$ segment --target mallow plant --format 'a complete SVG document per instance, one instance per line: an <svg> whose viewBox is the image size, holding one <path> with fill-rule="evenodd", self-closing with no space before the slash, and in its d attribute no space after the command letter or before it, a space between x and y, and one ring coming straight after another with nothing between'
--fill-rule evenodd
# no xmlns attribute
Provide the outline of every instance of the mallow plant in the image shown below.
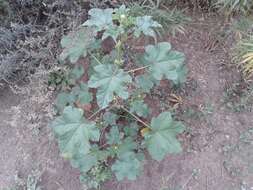
<svg viewBox="0 0 253 190"><path fill-rule="evenodd" d="M63 50L59 60L71 70L68 76L68 85L57 95L56 106L58 115L50 125L57 140L61 154L65 159L69 160L72 166L79 169L81 174L80 179L92 188L99 188L102 183L114 176L120 181L125 179L134 180L142 173L145 156L149 155L155 160L160 161L164 159L167 154L174 154L182 151L182 147L177 139L177 135L183 132L185 128L181 122L174 120L171 113L166 111L154 116L146 99L151 93L153 88L159 84L160 80L169 80L171 84L178 85L185 82L187 72L185 64L185 57L183 53L173 50L169 42L157 42L157 29L163 27L150 16L143 16L137 17L131 16L129 10L124 5L119 8L111 9L90 9L89 14L89 19L73 32L63 37L61 43ZM153 39L153 44L146 45L144 51L138 51L132 47L135 41L146 36ZM103 43L109 40L113 43L111 50L104 51ZM78 64L82 56L89 64L88 69ZM87 81L83 76L88 74Z"/></svg>

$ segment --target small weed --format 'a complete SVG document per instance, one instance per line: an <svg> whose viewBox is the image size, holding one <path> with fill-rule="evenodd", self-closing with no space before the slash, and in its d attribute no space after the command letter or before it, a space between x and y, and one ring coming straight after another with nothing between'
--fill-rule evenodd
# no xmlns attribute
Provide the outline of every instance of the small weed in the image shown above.
<svg viewBox="0 0 253 190"><path fill-rule="evenodd" d="M35 170L34 170L26 177L28 178L24 179L21 178L17 175L15 175L15 184L11 187L9 187L2 190L18 190L22 189L29 190L41 190L41 188L38 184L40 180L40 175L41 175L39 171Z"/></svg>
<svg viewBox="0 0 253 190"><path fill-rule="evenodd" d="M213 105L209 103L207 103L198 107L196 106L188 107L183 113L184 117L189 118L196 120L207 120L209 116L213 113L214 109Z"/></svg>
<svg viewBox="0 0 253 190"><path fill-rule="evenodd" d="M243 88L240 83L234 83L230 88L226 90L223 96L223 104L225 104L227 108L233 111L234 112L241 112L246 111L251 112L252 110L253 102L252 104L253 96L253 86L248 86Z"/></svg>
<svg viewBox="0 0 253 190"><path fill-rule="evenodd" d="M93 167L90 171L85 174L81 175L80 178L81 182L83 182L89 187L87 188L92 188L100 190L101 188L101 184L102 184L106 181L112 177L112 174L110 170L108 170L108 168L101 163L102 164Z"/></svg>

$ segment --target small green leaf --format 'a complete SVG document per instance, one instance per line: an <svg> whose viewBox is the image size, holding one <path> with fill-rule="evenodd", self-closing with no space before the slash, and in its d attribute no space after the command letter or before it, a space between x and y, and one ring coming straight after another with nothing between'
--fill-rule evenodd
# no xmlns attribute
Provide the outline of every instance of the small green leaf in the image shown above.
<svg viewBox="0 0 253 190"><path fill-rule="evenodd" d="M116 125L116 122L119 117L117 117L119 116L111 112L105 112L105 114L103 116L104 123L106 126L111 125L111 126Z"/></svg>
<svg viewBox="0 0 253 190"><path fill-rule="evenodd" d="M71 106L77 101L78 101L82 104L87 104L91 102L92 100L92 96L86 84L82 83L81 82L80 86L77 86L73 88L71 92L63 92L59 94L58 95L56 99L56 109L57 107L58 111L62 111L66 106L71 105Z"/></svg>
<svg viewBox="0 0 253 190"><path fill-rule="evenodd" d="M103 33L102 40L107 39L105 38L110 37L116 42L117 42L117 38L122 34L125 32L124 31L122 27L118 26L113 26L109 28Z"/></svg>
<svg viewBox="0 0 253 190"><path fill-rule="evenodd" d="M76 95L77 96L77 100L82 104L87 104L91 102L92 100L92 95L89 91L89 89L87 85L83 83L81 83L80 86L73 88L72 93Z"/></svg>
<svg viewBox="0 0 253 190"><path fill-rule="evenodd" d="M118 147L116 151L116 154L119 156L125 153L125 152L129 152L133 151L137 148L137 144L136 143L132 138L133 137L128 137L124 139L118 144Z"/></svg>
<svg viewBox="0 0 253 190"><path fill-rule="evenodd" d="M151 74L156 80L160 80L164 77L168 79L173 81L175 84L184 83L186 79L186 75L187 71L184 62L185 59L184 54L177 51L173 51L172 52L170 43L166 42L162 42L155 45L148 45L145 49L145 53L143 59L143 64L150 65L151 65L149 70Z"/></svg>
<svg viewBox="0 0 253 190"><path fill-rule="evenodd" d="M73 63L77 62L78 60L81 56L86 57L87 53L87 50L91 47L95 40L94 36L94 32L93 30L89 28L82 27L75 31L66 36L65 35L61 41L61 45L64 49L60 56L60 58L62 61L66 59L67 58L69 58L70 62Z"/></svg>
<svg viewBox="0 0 253 190"><path fill-rule="evenodd" d="M147 148L153 159L160 161L164 158L166 154L171 153L178 153L182 151L182 149L179 141L177 140L176 135L183 132L185 128L181 122L179 122L173 121L171 114L168 112L163 112L157 117L152 119L151 124L151 131L147 134L145 136L145 143Z"/></svg>
<svg viewBox="0 0 253 190"><path fill-rule="evenodd" d="M149 113L149 111L148 107L144 102L143 100L136 100L134 101L130 104L131 108L130 107L130 112L135 113L139 116L142 117L147 117Z"/></svg>
<svg viewBox="0 0 253 190"><path fill-rule="evenodd" d="M109 8L110 9L102 9L94 8L90 10L89 9L89 14L90 18L83 24L83 26L87 26L94 27L96 31L96 32L108 29L113 25L112 15L114 10Z"/></svg>
<svg viewBox="0 0 253 190"><path fill-rule="evenodd" d="M118 180L120 181L126 178L130 180L135 180L140 174L142 169L142 165L140 161L137 158L134 152L126 152L120 156L118 160L112 165L112 171L116 173L115 174Z"/></svg>
<svg viewBox="0 0 253 190"><path fill-rule="evenodd" d="M58 94L56 100L56 108L60 111L62 111L65 107L69 105L73 105L73 103L74 103L76 99L74 95L69 93L61 92L63 93Z"/></svg>
<svg viewBox="0 0 253 190"><path fill-rule="evenodd" d="M127 99L129 95L127 88L126 83L130 83L132 80L130 76L121 69L119 69L114 65L108 64L104 64L102 65L98 65L94 67L95 72L91 77L87 85L91 88L98 88L97 95L96 94L98 104L100 108L106 108L110 103L113 99L114 94L116 94L123 99Z"/></svg>
<svg viewBox="0 0 253 190"><path fill-rule="evenodd" d="M129 13L130 9L126 8L126 6L125 5L121 5L118 9L114 9L115 13L114 17L113 18L118 20L122 19L122 15L124 15L126 17Z"/></svg>
<svg viewBox="0 0 253 190"><path fill-rule="evenodd" d="M52 123L52 127L55 135L58 141L59 146L62 154L67 156L67 157L71 159L73 157L81 155L85 155L89 153L90 151L91 146L89 140L98 141L100 136L99 131L94 122L90 122L86 120L83 116L83 111L80 109L69 106L64 109L64 110L61 116L57 117Z"/></svg>
<svg viewBox="0 0 253 190"><path fill-rule="evenodd" d="M84 74L84 70L82 66L75 66L71 71L69 74L69 78L76 81L76 80L80 79L83 75Z"/></svg>
<svg viewBox="0 0 253 190"><path fill-rule="evenodd" d="M136 21L135 25L136 23L135 31L134 33L136 37L140 37L141 33L143 33L145 35L150 36L154 38L156 38L156 33L153 28L162 27L159 23L153 20L151 16L141 16L143 17L138 17L137 16Z"/></svg>
<svg viewBox="0 0 253 190"><path fill-rule="evenodd" d="M121 139L119 130L117 126L113 126L110 130L109 134L107 134L106 139L107 137L107 141L110 145L117 144L119 143Z"/></svg>
<svg viewBox="0 0 253 190"><path fill-rule="evenodd" d="M151 89L152 89L154 85L153 81L152 81L150 76L146 74L142 75L140 75L135 78L137 87L142 89L144 92L149 93Z"/></svg>
<svg viewBox="0 0 253 190"><path fill-rule="evenodd" d="M87 172L94 166L98 163L98 160L96 154L92 152L89 153L84 155L74 155L70 161L72 166L75 168L77 168L82 172Z"/></svg>
<svg viewBox="0 0 253 190"><path fill-rule="evenodd" d="M125 136L129 136L134 137L138 134L138 127L139 127L137 123L135 122L133 123L131 123L130 126L126 126L123 128Z"/></svg>

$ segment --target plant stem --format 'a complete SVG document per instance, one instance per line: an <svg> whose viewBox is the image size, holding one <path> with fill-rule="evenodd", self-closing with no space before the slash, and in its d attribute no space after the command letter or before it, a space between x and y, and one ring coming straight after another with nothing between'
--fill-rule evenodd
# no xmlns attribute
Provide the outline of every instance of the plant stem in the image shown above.
<svg viewBox="0 0 253 190"><path fill-rule="evenodd" d="M96 56L95 56L91 53L89 54L93 57L91 58L94 58L97 63L102 64L101 61L98 60Z"/></svg>
<svg viewBox="0 0 253 190"><path fill-rule="evenodd" d="M103 110L107 108L102 108L98 110L91 115L88 119L89 121L91 119Z"/></svg>
<svg viewBox="0 0 253 190"><path fill-rule="evenodd" d="M151 129L150 125L149 125L143 121L135 115L133 114L128 110L122 106L121 107L121 108L133 117L138 121L144 125L146 127L150 129Z"/></svg>
<svg viewBox="0 0 253 190"><path fill-rule="evenodd" d="M149 66L146 66L134 69L127 71L127 73L129 73L136 72L136 71L145 69L151 66L152 65L147 65Z"/></svg>

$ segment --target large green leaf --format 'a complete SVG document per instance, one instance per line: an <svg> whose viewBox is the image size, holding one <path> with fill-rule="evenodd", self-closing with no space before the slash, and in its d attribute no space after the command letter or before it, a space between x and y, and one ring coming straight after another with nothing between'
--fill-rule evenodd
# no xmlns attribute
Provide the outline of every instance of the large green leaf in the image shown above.
<svg viewBox="0 0 253 190"><path fill-rule="evenodd" d="M143 64L150 65L151 65L149 70L151 74L156 80L160 80L164 77L168 79L173 81L176 85L180 83L185 82L186 78L186 74L187 72L184 63L185 58L183 53L176 51L171 50L171 46L170 43L166 42L162 42L155 45L149 45L145 48L145 52L144 56L142 60Z"/></svg>
<svg viewBox="0 0 253 190"><path fill-rule="evenodd" d="M119 181L124 179L125 178L129 179L130 180L135 180L140 173L142 168L142 164L141 163L136 156L136 154L132 152L126 152L120 156L118 160L112 165L112 171L114 171L116 176Z"/></svg>
<svg viewBox="0 0 253 190"><path fill-rule="evenodd" d="M98 141L100 136L99 131L94 122L90 122L85 119L83 115L83 111L80 109L69 106L64 109L64 110L61 116L57 117L52 123L52 127L55 135L58 141L58 142L60 149L62 155L67 158L71 158L83 156L89 153L90 151L91 146L89 140Z"/></svg>
<svg viewBox="0 0 253 190"><path fill-rule="evenodd" d="M135 30L134 32L135 36L139 37L141 34L142 32L145 35L150 36L156 38L156 31L155 33L154 28L161 27L162 27L159 23L153 20L151 16L141 16L143 17L138 17L136 18L136 22L135 24L136 26L134 30Z"/></svg>
<svg viewBox="0 0 253 190"><path fill-rule="evenodd" d="M95 72L91 77L87 85L91 88L98 88L97 95L96 94L98 105L102 108L106 108L113 99L114 93L123 99L127 99L129 95L128 91L127 90L126 83L130 83L132 80L130 76L121 69L119 69L114 65L108 64L104 64L102 65L98 65L94 67Z"/></svg>
<svg viewBox="0 0 253 190"><path fill-rule="evenodd" d="M89 11L89 16L90 16L89 20L88 20L82 25L87 26L94 27L97 32L100 31L108 29L111 27L112 27L113 23L112 15L114 10L109 8L110 9L102 9L94 8Z"/></svg>
<svg viewBox="0 0 253 190"><path fill-rule="evenodd" d="M95 41L94 34L94 30L90 28L82 27L75 31L73 32L68 35L63 37L61 41L61 45L64 49L60 56L61 61L62 60L64 60L68 57L71 63L75 63L81 56L86 57L87 53L87 50L90 49Z"/></svg>
<svg viewBox="0 0 253 190"><path fill-rule="evenodd" d="M166 154L171 153L177 153L181 152L182 149L179 141L177 140L176 135L183 132L185 128L182 123L174 121L173 120L171 114L168 112L163 112L157 117L152 119L151 124L151 131L146 134L145 137L145 143L147 148L153 159L160 161L164 158Z"/></svg>

